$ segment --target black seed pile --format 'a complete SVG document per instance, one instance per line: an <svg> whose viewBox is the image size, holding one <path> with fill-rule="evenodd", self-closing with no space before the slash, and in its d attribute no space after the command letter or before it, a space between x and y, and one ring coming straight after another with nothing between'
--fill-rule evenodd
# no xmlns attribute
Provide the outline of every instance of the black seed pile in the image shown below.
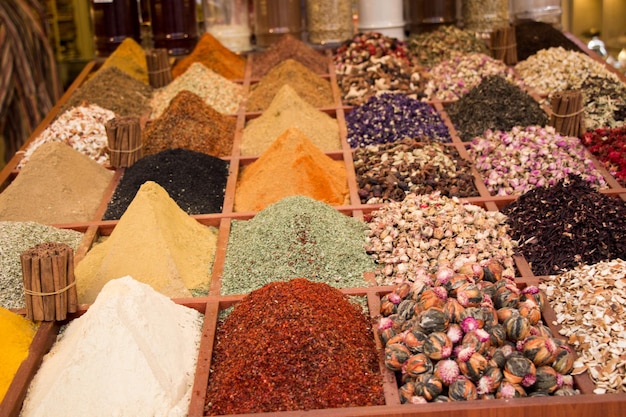
<svg viewBox="0 0 626 417"><path fill-rule="evenodd" d="M488 129L495 130L508 131L517 126L527 127L533 125L545 126L549 121L547 115L537 102L528 94L517 86L509 82L501 76L489 76L457 101L451 104L446 110L459 135L464 142L469 142L474 138L482 135Z"/></svg>
<svg viewBox="0 0 626 417"><path fill-rule="evenodd" d="M626 259L626 201L603 194L591 188L581 177L572 174L551 187L537 187L520 196L517 200L503 207L501 211L508 216L511 237L519 242L519 250L529 263L534 275L547 275L556 274L572 269L581 264L593 264L603 261L617 258Z"/></svg>
<svg viewBox="0 0 626 417"><path fill-rule="evenodd" d="M528 21L528 22L519 23L515 25L518 61L522 61L535 54L540 50L544 49L548 49L552 47L561 47L567 50L579 52L583 52L578 45L572 41L560 31L550 24L543 22Z"/></svg>
<svg viewBox="0 0 626 417"><path fill-rule="evenodd" d="M104 220L116 220L121 217L135 196L141 185L147 181L154 181L164 188L181 209L191 215L217 213L222 212L226 183L228 176L228 162L221 159L198 152L179 148L162 151L156 154L143 157L130 167L126 169L117 187L104 215Z"/></svg>

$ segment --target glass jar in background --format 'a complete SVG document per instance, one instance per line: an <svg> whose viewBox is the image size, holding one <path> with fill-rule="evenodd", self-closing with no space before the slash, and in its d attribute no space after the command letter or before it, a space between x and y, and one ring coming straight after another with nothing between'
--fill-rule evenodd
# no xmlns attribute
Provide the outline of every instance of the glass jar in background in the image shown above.
<svg viewBox="0 0 626 417"><path fill-rule="evenodd" d="M462 16L465 29L476 32L482 35L487 35L496 29L508 26L510 23L510 17L508 0L462 0Z"/></svg>
<svg viewBox="0 0 626 417"><path fill-rule="evenodd" d="M308 40L310 43L323 45L338 44L351 38L354 34L353 13L351 0L306 0L306 23Z"/></svg>
<svg viewBox="0 0 626 417"><path fill-rule="evenodd" d="M141 37L139 13L139 6L137 0L91 0L91 12L94 31L94 37L96 54L102 57L110 55L119 45L122 41L128 37L132 38L139 43L141 43Z"/></svg>
<svg viewBox="0 0 626 417"><path fill-rule="evenodd" d="M235 52L244 52L251 50L251 43L250 41L251 33L249 21L249 8L247 0L203 0L204 25L205 31L211 34L225 46Z"/></svg>
<svg viewBox="0 0 626 417"><path fill-rule="evenodd" d="M446 25L456 25L457 21L457 0L407 0L405 5L409 31L411 34L429 32L437 29L438 27Z"/></svg>
<svg viewBox="0 0 626 417"><path fill-rule="evenodd" d="M254 0L254 30L256 41L256 46L260 48L265 48L276 42L281 36L288 33L298 39L302 39L303 23L302 18L301 5L299 0Z"/></svg>
<svg viewBox="0 0 626 417"><path fill-rule="evenodd" d="M388 0L384 1L376 0L359 0L358 5L358 28L359 32L377 32L389 37L393 37L399 40L405 40L405 34L404 5L404 0Z"/></svg>
<svg viewBox="0 0 626 417"><path fill-rule="evenodd" d="M195 46L198 40L198 27L196 5L195 0L150 0L150 15L154 48L163 48L167 49L170 55L184 55L190 53Z"/></svg>
<svg viewBox="0 0 626 417"><path fill-rule="evenodd" d="M529 21L537 21L552 24L557 30L561 28L562 9L560 0L516 0L511 2L513 17L515 22Z"/></svg>

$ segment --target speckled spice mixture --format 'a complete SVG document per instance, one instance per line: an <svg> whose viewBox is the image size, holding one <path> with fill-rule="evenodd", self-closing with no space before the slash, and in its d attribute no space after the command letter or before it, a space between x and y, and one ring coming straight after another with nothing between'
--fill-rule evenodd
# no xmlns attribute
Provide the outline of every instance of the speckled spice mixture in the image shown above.
<svg viewBox="0 0 626 417"><path fill-rule="evenodd" d="M2 221L0 225L0 306L9 309L16 309L25 308L20 254L38 244L46 242L55 242L64 243L76 251L83 237L83 233L68 229L61 229L34 222L24 222Z"/></svg>
<svg viewBox="0 0 626 417"><path fill-rule="evenodd" d="M261 78L266 74L274 67L287 59L293 59L301 63L312 71L318 74L328 74L330 61L329 57L311 47L302 41L289 34L285 34L280 39L265 50L257 54L252 55L251 74L252 78Z"/></svg>

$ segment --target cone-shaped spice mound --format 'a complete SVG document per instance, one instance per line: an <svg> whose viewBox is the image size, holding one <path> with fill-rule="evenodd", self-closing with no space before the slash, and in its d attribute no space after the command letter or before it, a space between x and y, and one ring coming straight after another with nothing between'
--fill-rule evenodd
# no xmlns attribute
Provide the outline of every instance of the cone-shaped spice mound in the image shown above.
<svg viewBox="0 0 626 417"><path fill-rule="evenodd" d="M326 155L317 147L298 129L292 128L285 131L258 160L244 168L238 182L235 197L235 211L259 211L287 196L300 195L307 196L330 205L341 205L347 202L349 191L347 181L347 175L343 161L336 161Z"/></svg>
<svg viewBox="0 0 626 417"><path fill-rule="evenodd" d="M275 43L262 52L253 56L251 64L251 73L252 77L261 78L266 74L274 67L287 59L294 59L301 63L312 71L318 74L324 74L329 72L330 57L316 50L301 40L289 34L285 34Z"/></svg>
<svg viewBox="0 0 626 417"><path fill-rule="evenodd" d="M176 95L162 115L147 126L143 133L144 155L152 155L167 149L182 148L215 156L227 156L231 154L234 137L236 122L235 118L223 115L208 105L197 95L184 89Z"/></svg>
<svg viewBox="0 0 626 417"><path fill-rule="evenodd" d="M322 283L316 283L300 278L285 282L268 284L245 297L234 309L218 330L207 394L206 412L210 415L269 412L359 406L382 405L384 401L378 358L370 324L359 305L350 303L340 291Z"/></svg>
<svg viewBox="0 0 626 417"><path fill-rule="evenodd" d="M32 155L29 162L20 172L15 179L0 195L0 220L33 221L45 224L57 224L92 221L105 192L114 174L87 156L60 142L49 142L41 145Z"/></svg>
<svg viewBox="0 0 626 417"><path fill-rule="evenodd" d="M182 74L194 63L198 62L204 65L208 68L228 79L243 79L246 65L246 58L235 53L226 47L207 31L199 40L191 54L180 60L172 69L172 76L175 78Z"/></svg>
<svg viewBox="0 0 626 417"><path fill-rule="evenodd" d="M157 291L171 298L192 296L192 290L202 292L208 290L213 261L217 240L217 228L204 226L181 210L163 188L156 183L149 181L142 186L111 234L105 241L94 246L78 264L75 271L79 303L92 303L104 285L109 281L125 275L130 275L137 280L148 284Z"/></svg>
<svg viewBox="0 0 626 417"><path fill-rule="evenodd" d="M126 37L120 44L103 63L100 70L110 67L116 67L145 84L149 84L149 80L146 56L144 50L141 45L136 42L132 37Z"/></svg>
<svg viewBox="0 0 626 417"><path fill-rule="evenodd" d="M257 118L250 120L247 124L242 135L241 154L245 156L254 155L261 155L286 129L294 127L300 130L317 146L324 152L328 152L341 149L341 145L337 120L311 105L300 97L290 85L283 85L273 99L269 107Z"/></svg>

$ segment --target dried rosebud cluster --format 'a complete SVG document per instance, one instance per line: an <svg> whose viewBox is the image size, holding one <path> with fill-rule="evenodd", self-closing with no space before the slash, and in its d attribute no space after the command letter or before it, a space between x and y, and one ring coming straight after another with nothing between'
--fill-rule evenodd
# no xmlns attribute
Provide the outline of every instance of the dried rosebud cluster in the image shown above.
<svg viewBox="0 0 626 417"><path fill-rule="evenodd" d="M403 403L415 403L435 401L460 401L480 399L577 394L571 374L577 355L563 340L555 338L541 320L541 313L546 301L543 294L534 285L519 289L512 278L506 276L502 265L496 261L490 261L482 265L470 262L463 264L456 273L445 267L418 281L401 283L381 299L381 318L378 325L378 332L385 346L385 366L398 374L400 398Z"/></svg>

